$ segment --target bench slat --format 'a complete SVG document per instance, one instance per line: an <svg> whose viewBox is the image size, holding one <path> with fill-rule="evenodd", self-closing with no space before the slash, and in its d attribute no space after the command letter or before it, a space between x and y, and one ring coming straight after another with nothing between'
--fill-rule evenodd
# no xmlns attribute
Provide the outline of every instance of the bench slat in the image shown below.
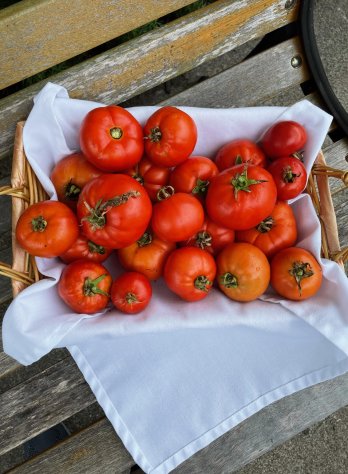
<svg viewBox="0 0 348 474"><path fill-rule="evenodd" d="M128 0L116 0L105 2L105 0L76 0L72 2L68 0L25 0L0 11L0 42L2 49L0 64L0 89L8 86L62 62L167 14L190 4L193 0L173 0L162 2L155 0L143 0L139 2L133 2L131 14Z"/></svg>
<svg viewBox="0 0 348 474"><path fill-rule="evenodd" d="M156 30L150 32L58 74L51 76L50 80L66 87L72 97L100 101L106 104L119 103L168 80L241 45L246 42L262 36L276 28L291 22L297 18L298 8L284 9L284 0L256 0L252 2L220 0L212 4ZM32 98L43 86L46 81L42 81L0 101L0 156L6 155L12 147L15 126L18 121L26 118L32 105Z"/></svg>

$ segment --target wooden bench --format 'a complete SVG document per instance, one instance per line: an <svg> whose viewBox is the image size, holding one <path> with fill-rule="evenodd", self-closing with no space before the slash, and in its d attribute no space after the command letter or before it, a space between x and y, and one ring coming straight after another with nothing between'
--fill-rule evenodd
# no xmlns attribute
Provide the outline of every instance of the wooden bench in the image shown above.
<svg viewBox="0 0 348 474"><path fill-rule="evenodd" d="M156 103L211 107L225 107L259 105L288 105L304 97L324 108L311 80L299 40L292 25L298 18L299 1L273 0L219 0L195 9L206 2L198 2L192 7L190 0L172 0L168 1L144 0L140 2L88 0L23 0L0 11L0 42L2 49L0 64L0 124L1 186L10 182L11 154L16 123L26 118L34 96L48 80L65 86L72 97L109 103L147 105ZM18 473L51 472L112 473L129 472L134 463L99 407L89 387L66 350L55 350L40 361L25 368L0 351L0 470ZM177 473L232 472L340 408L348 404L348 374L294 394L271 405L251 417L198 453L176 469ZM345 157L348 153L348 141L333 124L330 136L325 140L324 151L327 163L336 168L345 167ZM65 439L29 460L26 442L62 423L69 434ZM347 198L343 184L335 180L331 188L338 223L341 245L347 245ZM11 263L10 199L1 199L0 230L0 260ZM10 282L2 277L0 285L0 305L3 314L11 299ZM20 82L63 62L58 71L32 84ZM145 33L121 43L123 34L140 27ZM255 49L260 40L269 33L266 39Z"/></svg>

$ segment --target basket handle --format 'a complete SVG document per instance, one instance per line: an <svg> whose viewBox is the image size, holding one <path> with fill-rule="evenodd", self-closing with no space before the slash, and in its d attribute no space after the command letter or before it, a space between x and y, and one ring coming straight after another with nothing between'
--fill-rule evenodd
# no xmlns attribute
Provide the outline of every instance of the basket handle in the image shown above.
<svg viewBox="0 0 348 474"><path fill-rule="evenodd" d="M348 184L348 170L341 170L325 165L317 163L315 163L312 168L312 172L313 174L318 176L320 175L324 175L328 177L333 177L339 179L341 179L343 183L347 188Z"/></svg>
<svg viewBox="0 0 348 474"><path fill-rule="evenodd" d="M9 265L3 262L0 262L0 275L10 278L11 280L15 280L22 283L26 285L31 285L35 281L34 279L29 277L26 273L15 270Z"/></svg>
<svg viewBox="0 0 348 474"><path fill-rule="evenodd" d="M27 202L29 202L29 197L27 193L27 188L23 186L21 187L2 186L1 188L0 186L0 195L6 195L16 197L23 199Z"/></svg>

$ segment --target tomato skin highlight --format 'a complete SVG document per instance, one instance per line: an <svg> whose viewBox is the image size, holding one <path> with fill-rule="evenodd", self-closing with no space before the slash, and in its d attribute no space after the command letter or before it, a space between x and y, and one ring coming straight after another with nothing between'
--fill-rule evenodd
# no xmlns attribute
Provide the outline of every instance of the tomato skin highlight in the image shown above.
<svg viewBox="0 0 348 474"><path fill-rule="evenodd" d="M250 140L242 139L238 139L227 143L219 149L215 158L215 162L219 170L222 171L238 164L246 163L258 166L265 167L267 163L266 156L260 147Z"/></svg>
<svg viewBox="0 0 348 474"><path fill-rule="evenodd" d="M98 107L90 111L85 117L81 125L80 134L80 144L82 152L91 163L101 170L108 172L121 171L131 167L137 163L142 157L144 148L142 127L132 114L122 107L114 105Z"/></svg>
<svg viewBox="0 0 348 474"><path fill-rule="evenodd" d="M106 268L99 263L86 260L77 260L66 266L61 275L58 285L58 294L69 307L77 313L92 314L103 310L107 305L110 299L109 293L112 282L111 276Z"/></svg>
<svg viewBox="0 0 348 474"><path fill-rule="evenodd" d="M152 288L150 282L146 276L137 272L126 272L114 280L111 290L111 298L112 302L117 309L128 314L135 314L141 312L149 303L152 296Z"/></svg>
<svg viewBox="0 0 348 474"><path fill-rule="evenodd" d="M100 263L104 262L110 255L113 250L100 246L89 240L84 235L80 234L76 240L68 250L58 257L65 263L70 263L76 260L85 259Z"/></svg>
<svg viewBox="0 0 348 474"><path fill-rule="evenodd" d="M301 150L304 146L307 140L307 134L305 128L297 122L293 121L280 121L269 128L264 135L261 141L261 145L268 158L273 159L284 156L289 156Z"/></svg>
<svg viewBox="0 0 348 474"><path fill-rule="evenodd" d="M272 258L275 254L284 248L291 247L296 243L297 237L297 227L294 214L290 205L285 202L278 201L270 215L259 224L251 229L236 232L236 240L240 242L246 242L254 245L264 252L264 253L268 258Z"/></svg>
<svg viewBox="0 0 348 474"><path fill-rule="evenodd" d="M320 265L312 254L303 248L295 247L290 247L279 252L274 256L271 262L271 285L278 294L285 298L296 301L305 300L315 295L320 289L322 281L322 270Z"/></svg>
<svg viewBox="0 0 348 474"><path fill-rule="evenodd" d="M183 247L173 251L169 256L166 262L164 270L164 278L169 289L185 300L191 302L201 300L207 296L212 287L216 272L216 266L214 258L207 252L201 249L192 247Z"/></svg>
<svg viewBox="0 0 348 474"><path fill-rule="evenodd" d="M183 162L190 156L193 151L197 141L197 128L195 123L189 115L176 107L168 106L159 109L150 116L144 127L145 145L145 153L154 164L161 166L173 167Z"/></svg>
<svg viewBox="0 0 348 474"><path fill-rule="evenodd" d="M270 278L270 265L264 253L258 248L248 243L232 243L225 247L219 254L216 259L217 267L217 279L219 287L226 296L235 301L244 302L255 300L265 292L269 284Z"/></svg>
<svg viewBox="0 0 348 474"><path fill-rule="evenodd" d="M305 167L299 159L294 157L281 157L276 160L268 167L268 171L272 174L277 188L278 199L284 201L295 198L297 196L305 189L307 180L307 173Z"/></svg>
<svg viewBox="0 0 348 474"><path fill-rule="evenodd" d="M56 257L67 250L74 243L78 236L79 232L78 223L75 215L69 207L58 201L47 201L39 202L28 207L22 214L18 220L16 227L16 237L17 241L22 248L32 255L47 258Z"/></svg>
<svg viewBox="0 0 348 474"><path fill-rule="evenodd" d="M252 165L242 164L225 170L213 179L209 187L206 199L206 207L208 215L214 222L228 228L235 230L245 230L257 225L261 221L265 218L270 215L276 203L277 195L276 187L272 176L268 171L261 167ZM246 186L243 185L251 181L251 185Z"/></svg>

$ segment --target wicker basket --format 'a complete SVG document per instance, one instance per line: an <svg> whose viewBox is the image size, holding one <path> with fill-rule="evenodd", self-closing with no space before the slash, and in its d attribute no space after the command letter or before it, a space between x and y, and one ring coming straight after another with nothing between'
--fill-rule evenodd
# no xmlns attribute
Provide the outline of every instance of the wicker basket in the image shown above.
<svg viewBox="0 0 348 474"><path fill-rule="evenodd" d="M19 217L26 208L31 204L45 200L48 196L37 179L26 158L23 146L23 132L24 122L19 122L16 129L12 167L11 186L0 187L0 195L12 195L12 238L13 260L12 268L8 264L0 263L0 274L11 278L14 297L23 289L41 278L35 262L35 258L27 253L17 244L15 236L15 228ZM329 188L328 177L334 177L343 180L344 184L348 186L348 171L341 171L327 166L322 152L320 152L316 159L308 180L307 191L310 195L320 220L322 229L322 256L333 260L342 266L348 258L348 248L341 250L338 235L336 218Z"/></svg>

